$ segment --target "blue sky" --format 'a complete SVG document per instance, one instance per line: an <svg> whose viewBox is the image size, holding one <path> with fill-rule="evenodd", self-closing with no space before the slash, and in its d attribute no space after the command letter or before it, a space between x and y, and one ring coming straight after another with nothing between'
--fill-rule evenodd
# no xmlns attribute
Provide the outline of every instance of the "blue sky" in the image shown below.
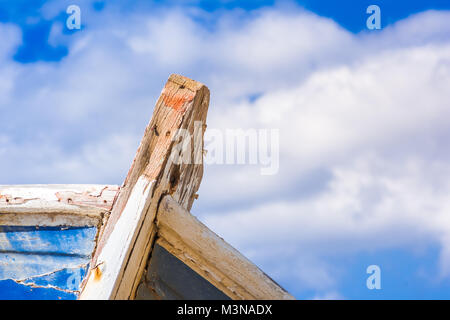
<svg viewBox="0 0 450 320"><path fill-rule="evenodd" d="M23 43L14 56L15 60L23 63L39 61L58 61L68 54L68 49L65 45L53 46L47 42L51 27L54 21L64 22L67 17L64 10L50 20L40 16L40 10L45 2L41 0L32 2L19 0L20 1L3 1L0 10L0 21L14 23L21 27ZM340 1L296 1L286 2L290 5L296 4L321 16L331 18L343 27L352 32L359 32L365 29L365 22L366 18L365 9L375 2L350 0ZM259 1L179 1L115 1L115 5L121 6L121 10L130 11L139 11L144 10L150 12L156 7L169 8L173 6L198 7L209 12L240 9L248 11L285 3L282 1L263 0ZM379 1L375 4L383 7L383 16L382 23L383 27L405 18L412 14L431 9L438 10L450 9L450 3L444 0L422 1L398 1L388 0L386 1ZM102 11L108 4L104 1L91 1L88 10ZM38 18L38 22L29 23L29 17ZM63 28L64 33L69 34L75 32ZM62 9L62 4L68 1L60 1Z"/></svg>
<svg viewBox="0 0 450 320"><path fill-rule="evenodd" d="M441 0L427 1L136 1L1 1L0 5L0 108L4 118L0 132L0 177L3 184L38 183L122 183L161 88L170 73L180 73L208 84L212 94L207 128L278 128L280 132L280 171L274 176L260 176L257 166L207 164L199 198L192 212L247 256L298 298L388 299L399 298L450 299L450 164L449 140L450 30L450 2ZM69 4L79 4L82 14L82 29L73 31L65 27L66 9ZM382 290L367 290L366 267L379 264L382 272ZM366 30L366 7L376 3L381 9L381 30Z"/></svg>

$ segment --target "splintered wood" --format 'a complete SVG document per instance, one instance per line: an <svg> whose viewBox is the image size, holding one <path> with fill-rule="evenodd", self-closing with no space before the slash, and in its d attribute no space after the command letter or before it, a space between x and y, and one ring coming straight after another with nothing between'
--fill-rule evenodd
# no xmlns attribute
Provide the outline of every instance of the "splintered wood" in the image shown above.
<svg viewBox="0 0 450 320"><path fill-rule="evenodd" d="M209 101L209 89L200 83L178 75L171 75L157 102L153 116L145 131L142 141L104 229L100 237L96 252L91 264L91 268L80 297L82 299L133 299L142 275L156 234L155 218L160 200L163 195L170 194L176 202L188 211L191 207L203 174L203 166L201 157L195 156L203 152L203 137ZM189 161L177 161L179 144L182 144L184 154L181 159L186 159L186 145ZM199 142L198 133L199 127L201 137ZM190 140L185 141L186 134Z"/></svg>
<svg viewBox="0 0 450 320"><path fill-rule="evenodd" d="M102 229L96 251L82 289L80 299L134 299L140 282L146 285L143 276L151 252L157 242L155 254L159 250L164 250L168 255L193 272L196 277L215 287L225 297L236 299L293 299L291 295L283 289L252 263L196 219L189 213L201 181L203 173L203 138L209 101L209 89L202 84L178 75L171 75L157 102L153 116L145 131L143 138L125 181L119 192L108 220ZM148 287L140 287L145 292Z"/></svg>
<svg viewBox="0 0 450 320"><path fill-rule="evenodd" d="M0 225L27 226L97 226L102 224L103 216L111 210L116 195L120 187L109 185L17 185L15 186L0 186Z"/></svg>

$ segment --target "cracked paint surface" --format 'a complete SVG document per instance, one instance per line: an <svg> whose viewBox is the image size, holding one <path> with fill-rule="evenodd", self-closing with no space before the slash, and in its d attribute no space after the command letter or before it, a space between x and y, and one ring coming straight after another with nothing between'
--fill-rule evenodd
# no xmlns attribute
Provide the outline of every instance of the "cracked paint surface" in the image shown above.
<svg viewBox="0 0 450 320"><path fill-rule="evenodd" d="M86 273L95 245L95 240L97 231L97 227L42 227L0 226L0 299L76 299L79 292L81 283Z"/></svg>
<svg viewBox="0 0 450 320"><path fill-rule="evenodd" d="M69 293L59 290L51 288L36 288L18 283L12 280L2 280L0 283L0 299L3 300L75 300L77 297L77 295L73 293Z"/></svg>

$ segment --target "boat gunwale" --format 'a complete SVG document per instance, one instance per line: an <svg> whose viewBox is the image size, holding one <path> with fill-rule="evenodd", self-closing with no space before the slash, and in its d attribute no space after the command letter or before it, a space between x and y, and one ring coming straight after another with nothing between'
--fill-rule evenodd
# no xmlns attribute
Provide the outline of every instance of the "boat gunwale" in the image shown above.
<svg viewBox="0 0 450 320"><path fill-rule="evenodd" d="M73 226L77 227L84 226L101 226L105 217L111 210L117 194L120 189L118 185L88 184L30 184L28 185L0 185L0 226Z"/></svg>

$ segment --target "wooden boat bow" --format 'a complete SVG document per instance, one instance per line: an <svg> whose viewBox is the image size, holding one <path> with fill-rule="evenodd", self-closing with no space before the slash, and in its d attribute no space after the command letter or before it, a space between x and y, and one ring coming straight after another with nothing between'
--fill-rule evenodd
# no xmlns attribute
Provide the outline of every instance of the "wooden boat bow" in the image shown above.
<svg viewBox="0 0 450 320"><path fill-rule="evenodd" d="M32 193L42 193L40 187L35 187L29 194L29 204L19 203L24 198L11 194L23 190L19 188L9 194L13 187L0 187L0 224L17 223L36 224L36 217L42 216L39 224L46 223L53 226L70 225L96 226L97 232L95 246L87 273L80 287L79 299L206 299L210 298L253 299L290 299L294 298L241 254L216 235L189 213L199 188L203 173L203 139L210 96L209 89L203 84L179 75L171 75L161 93L125 181L121 187L104 186L99 196L95 197L87 191L89 187L74 187L78 192L62 187L43 187L52 190L45 199L34 199ZM176 274L185 274L184 280L176 279Z"/></svg>

